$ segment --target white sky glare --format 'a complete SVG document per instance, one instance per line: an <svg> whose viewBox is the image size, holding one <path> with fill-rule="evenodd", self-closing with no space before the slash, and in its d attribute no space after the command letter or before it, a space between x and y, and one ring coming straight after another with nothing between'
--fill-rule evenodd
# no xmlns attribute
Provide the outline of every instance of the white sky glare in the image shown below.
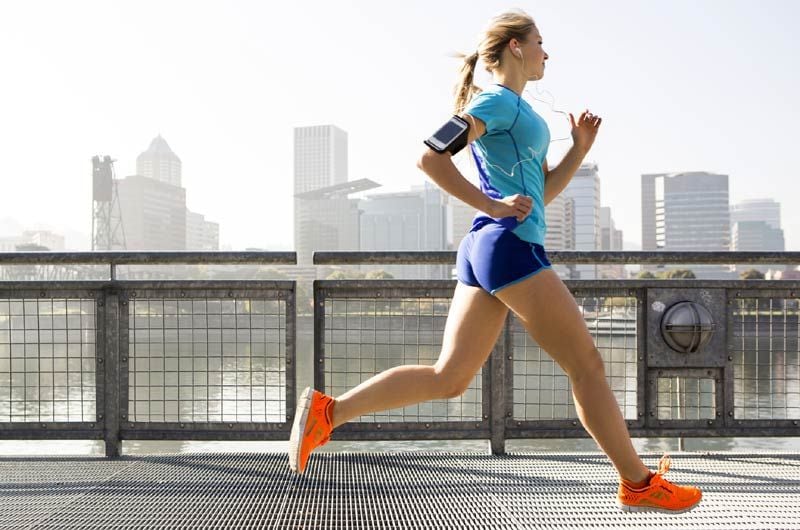
<svg viewBox="0 0 800 530"><path fill-rule="evenodd" d="M5 2L0 5L0 173L0 218L14 218L27 227L45 226L84 233L83 248L88 248L91 228L91 156L111 154L120 177L135 173L135 158L159 132L182 160L188 207L221 224L221 242L237 249L248 247L291 248L293 126L333 123L349 133L349 179L372 178L392 191L423 183L425 176L414 167L425 137L450 114L458 64L449 53L475 50L478 34L490 16L510 7L522 7L536 19L549 57L545 78L532 88L552 92L556 108L577 113L587 107L605 118L597 141L588 159L599 163L603 205L609 205L626 241L640 242L640 174L653 172L706 171L730 174L731 200L767 197L781 201L787 250L800 250L800 214L796 163L800 42L791 27L800 17L800 1L543 1L520 3L486 1L466 9L463 1L331 1L292 2ZM552 127L554 139L569 133L561 116L535 105ZM554 167L567 144L553 143L548 161Z"/></svg>

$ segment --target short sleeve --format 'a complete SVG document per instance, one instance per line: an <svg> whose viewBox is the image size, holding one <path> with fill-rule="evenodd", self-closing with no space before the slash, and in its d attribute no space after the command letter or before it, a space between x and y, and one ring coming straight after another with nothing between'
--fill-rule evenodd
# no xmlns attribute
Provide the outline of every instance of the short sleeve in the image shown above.
<svg viewBox="0 0 800 530"><path fill-rule="evenodd" d="M514 109L512 109L507 98L503 97L503 94L498 92L481 92L472 99L467 105L464 112L483 121L486 127L486 133L489 133L500 130L505 130L511 127L514 116Z"/></svg>

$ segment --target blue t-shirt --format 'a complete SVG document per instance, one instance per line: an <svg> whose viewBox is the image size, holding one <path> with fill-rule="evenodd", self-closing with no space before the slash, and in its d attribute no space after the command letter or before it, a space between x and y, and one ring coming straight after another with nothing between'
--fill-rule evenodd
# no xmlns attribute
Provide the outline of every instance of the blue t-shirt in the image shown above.
<svg viewBox="0 0 800 530"><path fill-rule="evenodd" d="M463 111L485 122L486 133L469 146L478 169L480 180L480 189L491 198L498 199L516 194L529 195L533 200L533 209L521 224L513 217L494 219L525 241L544 245L546 229L544 197L544 180L543 167L550 141L550 134L546 122L515 92L499 84L494 84L473 98ZM473 231L493 219L480 211L473 220Z"/></svg>

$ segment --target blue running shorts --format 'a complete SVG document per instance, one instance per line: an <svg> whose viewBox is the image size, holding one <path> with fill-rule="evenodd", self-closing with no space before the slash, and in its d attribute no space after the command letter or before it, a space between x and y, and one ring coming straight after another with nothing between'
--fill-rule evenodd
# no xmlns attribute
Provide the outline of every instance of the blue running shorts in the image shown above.
<svg viewBox="0 0 800 530"><path fill-rule="evenodd" d="M457 254L457 279L467 285L482 288L493 295L501 289L533 276L544 269L553 269L546 255L544 247L536 243L524 241L502 225L496 222L490 222L475 228L464 237L459 246Z"/></svg>

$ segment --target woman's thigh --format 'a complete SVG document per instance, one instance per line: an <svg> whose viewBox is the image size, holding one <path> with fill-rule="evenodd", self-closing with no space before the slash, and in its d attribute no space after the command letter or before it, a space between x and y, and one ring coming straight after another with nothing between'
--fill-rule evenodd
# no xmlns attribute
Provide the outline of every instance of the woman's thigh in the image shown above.
<svg viewBox="0 0 800 530"><path fill-rule="evenodd" d="M548 268L531 277L498 291L495 296L517 315L530 335L562 368L570 376L580 374L583 369L597 367L600 359L580 309L570 291L554 271Z"/></svg>
<svg viewBox="0 0 800 530"><path fill-rule="evenodd" d="M506 306L482 288L469 286L458 281L452 300L445 326L441 353L436 365L438 371L445 375L448 380L463 381L470 380L482 366L491 352L503 327L508 311Z"/></svg>

